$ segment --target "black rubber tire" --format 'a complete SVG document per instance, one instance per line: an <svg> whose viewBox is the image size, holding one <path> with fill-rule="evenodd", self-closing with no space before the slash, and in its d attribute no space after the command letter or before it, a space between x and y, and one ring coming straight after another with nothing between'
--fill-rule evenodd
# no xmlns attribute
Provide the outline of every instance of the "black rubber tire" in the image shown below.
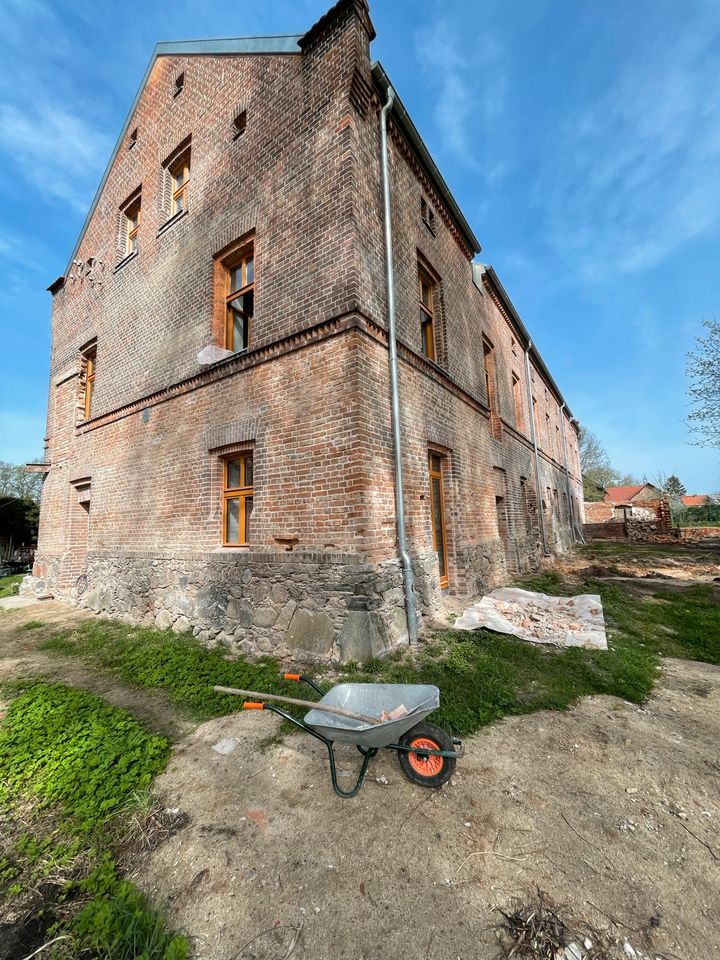
<svg viewBox="0 0 720 960"><path fill-rule="evenodd" d="M422 754L411 754L405 751L397 751L398 761L403 772L410 781L427 788L438 788L450 779L456 767L457 759L453 757L426 757L426 761L432 762L438 760L443 761L440 769L425 775L417 767L417 757L422 764ZM410 746L419 739L429 740L437 744L437 748L443 750L455 750L453 739L441 728L431 723L421 722L405 734L399 741L400 746ZM415 760L415 767L410 759Z"/></svg>

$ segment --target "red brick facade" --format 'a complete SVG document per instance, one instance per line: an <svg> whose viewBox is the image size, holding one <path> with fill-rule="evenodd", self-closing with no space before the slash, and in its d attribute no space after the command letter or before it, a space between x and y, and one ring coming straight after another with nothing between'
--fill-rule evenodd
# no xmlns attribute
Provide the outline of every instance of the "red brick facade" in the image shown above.
<svg viewBox="0 0 720 960"><path fill-rule="evenodd" d="M131 619L174 626L243 650L349 656L358 652L358 631L369 635L369 653L403 639L404 623L396 546L378 116L383 97L368 57L372 28L364 0L342 0L289 52L165 52L155 58L66 276L53 285L53 337L45 480L34 586ZM440 598L430 510L428 451L442 454L450 593L472 595L503 579L507 571L530 568L542 554L538 510L542 508L549 551L560 550L572 541L571 510L581 523L581 488L577 432L537 354L531 353L535 413L529 409L525 375L526 334L492 271L471 264L474 245L391 112L391 183L408 532L421 614L431 616ZM217 273L218 255L243 238L255 244L255 307L248 350L202 366L197 355L210 344L225 347ZM254 506L249 547L222 547L222 464L227 453L254 450ZM423 357L418 304L418 261L436 281L436 358ZM190 146L187 211L171 220L169 162ZM126 258L124 211L141 197L137 253ZM89 419L84 410L87 345L96 341L96 376ZM537 491L530 438L532 421L538 432L541 479ZM483 340L493 349L491 397L487 397ZM245 111L245 128L239 137L232 121ZM565 433L569 472L563 470Z"/></svg>

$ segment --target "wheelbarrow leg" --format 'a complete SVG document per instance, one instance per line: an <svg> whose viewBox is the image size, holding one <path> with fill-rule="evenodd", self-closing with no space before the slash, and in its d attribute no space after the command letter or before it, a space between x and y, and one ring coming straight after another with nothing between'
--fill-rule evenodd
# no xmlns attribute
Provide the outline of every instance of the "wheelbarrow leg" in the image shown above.
<svg viewBox="0 0 720 960"><path fill-rule="evenodd" d="M365 749L358 746L358 750L364 757L358 778L354 787L349 791L345 791L340 788L337 781L336 765L333 745L332 741L324 740L328 751L332 783L335 793L342 798L352 798L357 794L363 785L368 766L370 761L379 751L375 748L371 748Z"/></svg>
<svg viewBox="0 0 720 960"><path fill-rule="evenodd" d="M275 713L323 743L327 747L333 788L336 794L342 798L352 798L357 794L363 785L369 762L378 752L378 748L362 748L358 744L357 748L364 758L357 781L353 789L349 791L345 791L340 788L337 781L337 775L334 751L334 743L312 728L280 708L267 704L263 708Z"/></svg>

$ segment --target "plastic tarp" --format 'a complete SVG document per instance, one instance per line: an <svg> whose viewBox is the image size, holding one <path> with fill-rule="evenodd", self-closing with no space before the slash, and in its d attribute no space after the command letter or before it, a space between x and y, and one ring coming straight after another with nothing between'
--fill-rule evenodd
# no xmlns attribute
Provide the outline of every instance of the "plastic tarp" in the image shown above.
<svg viewBox="0 0 720 960"><path fill-rule="evenodd" d="M465 610L462 616L455 621L454 628L462 630L473 630L484 628L497 632L509 634L530 642L566 647L576 646L595 649L607 649L607 639L601 601L599 595L580 595L572 597L556 597L515 588L500 588L487 595L479 602Z"/></svg>

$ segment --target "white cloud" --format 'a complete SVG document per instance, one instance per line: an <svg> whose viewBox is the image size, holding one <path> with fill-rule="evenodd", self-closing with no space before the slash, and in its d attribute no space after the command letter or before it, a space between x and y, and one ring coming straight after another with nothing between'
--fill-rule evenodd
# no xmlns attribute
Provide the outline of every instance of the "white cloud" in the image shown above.
<svg viewBox="0 0 720 960"><path fill-rule="evenodd" d="M54 196L68 203L80 212L86 211L92 194L92 187L111 150L110 139L104 134L99 132L81 118L56 104L41 103L30 113L6 102L0 105L0 126L3 132L2 148L10 157L27 181L47 196Z"/></svg>
<svg viewBox="0 0 720 960"><path fill-rule="evenodd" d="M502 113L505 101L506 76L502 64L502 49L490 33L486 31L479 40L473 32L471 44L467 43L460 27L444 17L432 23L425 23L414 35L415 53L423 80L432 90L433 120L446 150L465 167L484 176L488 180L498 179L504 171L504 162L492 150L492 138L485 136L492 121Z"/></svg>
<svg viewBox="0 0 720 960"><path fill-rule="evenodd" d="M548 239L587 280L601 280L614 271L636 273L655 266L669 258L683 243L720 227L720 76L717 66L717 49L720 36L720 18L712 4L703 12L688 18L678 34L648 30L643 38L644 47L606 90L580 107L584 113L560 130L554 149L548 153L536 187L547 216Z"/></svg>

